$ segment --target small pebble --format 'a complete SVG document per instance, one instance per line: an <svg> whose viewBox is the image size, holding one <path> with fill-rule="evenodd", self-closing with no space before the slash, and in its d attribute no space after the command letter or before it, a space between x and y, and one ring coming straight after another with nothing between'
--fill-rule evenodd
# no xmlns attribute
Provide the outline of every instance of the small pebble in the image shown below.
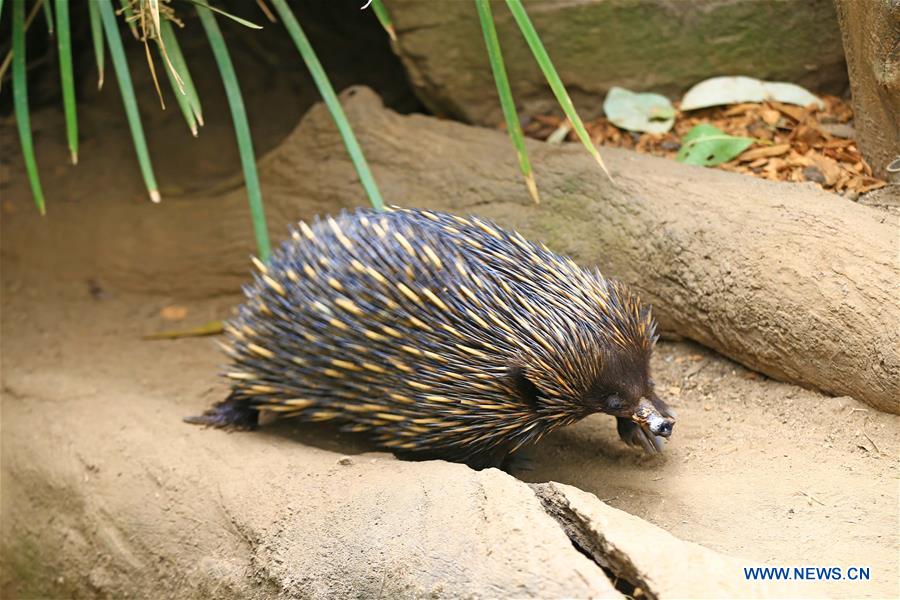
<svg viewBox="0 0 900 600"><path fill-rule="evenodd" d="M343 456L345 457L341 457L338 461L338 464L345 466L348 466L353 464L353 462L352 458L348 456Z"/></svg>
<svg viewBox="0 0 900 600"><path fill-rule="evenodd" d="M179 321L184 319L187 315L188 311L187 307L176 305L171 305L162 308L160 311L160 315L164 320L171 321Z"/></svg>
<svg viewBox="0 0 900 600"><path fill-rule="evenodd" d="M676 151L681 148L681 144L676 141L667 139L662 142L660 146L663 150L668 151Z"/></svg>
<svg viewBox="0 0 900 600"><path fill-rule="evenodd" d="M803 177L808 181L809 181L821 184L825 184L826 180L825 176L820 169L814 166L808 166L803 169Z"/></svg>

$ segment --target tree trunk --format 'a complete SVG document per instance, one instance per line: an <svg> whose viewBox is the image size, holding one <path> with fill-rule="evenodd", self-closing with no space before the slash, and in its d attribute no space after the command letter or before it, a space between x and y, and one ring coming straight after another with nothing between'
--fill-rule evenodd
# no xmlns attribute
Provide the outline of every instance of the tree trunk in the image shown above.
<svg viewBox="0 0 900 600"><path fill-rule="evenodd" d="M856 128L860 148L876 175L900 182L900 173L887 171L888 164L900 158L900 0L834 0L841 29L851 85Z"/></svg>

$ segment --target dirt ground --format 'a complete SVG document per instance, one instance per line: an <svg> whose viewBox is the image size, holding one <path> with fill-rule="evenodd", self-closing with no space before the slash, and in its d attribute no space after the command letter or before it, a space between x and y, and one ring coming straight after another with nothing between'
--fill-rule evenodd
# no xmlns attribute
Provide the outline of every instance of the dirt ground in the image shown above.
<svg viewBox="0 0 900 600"><path fill-rule="evenodd" d="M810 595L887 598L900 594L898 566L898 457L900 453L900 417L878 412L849 398L836 398L767 379L691 343L669 341L660 343L653 361L654 377L661 393L678 412L678 424L664 455L649 458L619 443L612 418L596 416L553 434L529 453L533 468L514 473L526 482L559 481L589 491L610 505L646 519L677 536L725 553L780 566L871 567L870 582L806 583ZM138 296L121 292L93 279L89 257L102 252L103 241L81 235L80 220L93 218L93 207L112 201L102 191L116 189L116 197L143 201L136 168L109 169L113 157L132 153L123 135L119 146L92 138L88 124L82 163L75 172L65 167L44 170L50 216L59 235L50 243L32 248L14 229L35 218L17 157L7 163L15 144L5 126L2 189L2 406L3 456L24 459L5 443L16 436L41 436L41 431L19 429L41 414L54 441L66 440L65 431L54 430L54 414L72 404L97 407L90 416L94 438L78 440L79 447L106 448L109 437L123 438L118 390L128 389L152 401L127 405L128 422L190 430L178 417L196 413L226 393L215 372L224 359L208 337L151 343L139 338L144 333L226 317L240 295L193 301L164 296ZM363 438L339 434L330 428L285 425L276 429L296 443L315 446L333 458L372 451ZM123 447L121 457L108 460L118 468L129 460L140 466L142 452L171 456L173 466L182 462L183 447ZM33 484L24 465L3 482L3 515L10 516L10 499L28 497L13 487ZM168 147L161 171L177 172L179 152L187 165L194 149L182 143L179 150ZM84 460L88 473L106 468L102 461L70 456L63 447L57 456L60 462ZM48 162L66 155L63 146L47 140L39 148ZM188 309L181 324L162 319L161 310L174 304ZM3 597L14 597L19 582L4 568ZM185 172L171 179L176 188L204 178ZM39 512L32 514L20 505L14 515L39 521L53 517ZM132 431L127 436L147 444L146 432ZM211 162L207 171L222 174L224 162ZM235 434L236 443L266 433ZM115 492L129 499L129 487ZM54 493L52 484L40 493Z"/></svg>
<svg viewBox="0 0 900 600"><path fill-rule="evenodd" d="M781 565L871 565L874 580L869 592L887 597L898 593L898 457L900 453L900 418L875 411L849 398L834 398L767 379L690 343L661 343L653 361L654 377L679 416L676 434L661 457L645 457L620 447L612 420L597 416L554 434L534 450L535 470L519 475L529 481L561 481L591 492L611 505L644 518L680 537L726 553ZM847 585L841 592L853 597L863 591L864 587Z"/></svg>
<svg viewBox="0 0 900 600"><path fill-rule="evenodd" d="M865 583L806 584L813 595L823 592L842 597L892 597L897 592L897 461L900 445L898 417L875 412L848 398L827 398L818 393L763 379L724 359L688 343L663 342L652 361L657 382L680 416L676 432L662 457L646 457L618 442L612 419L598 416L556 433L529 452L532 469L514 473L528 482L560 481L593 493L610 505L649 520L677 536L725 553L777 565L870 566L873 580ZM121 458L103 457L109 436L123 436L122 410L109 410L119 400L114 391L126 388L153 401L127 406L128 424L147 422L149 427L195 430L180 422L178 417L197 412L226 393L214 374L222 359L211 339L189 339L167 342L142 342L140 334L172 326L158 316L173 300L161 297L138 297L107 290L95 300L88 286L56 286L46 274L24 273L18 265L3 262L3 434L29 435L18 429L26 414L41 413L52 430L55 411L66 411L66 403L97 406L91 418L94 438L78 440L85 457L59 453L59 461L81 460L99 471L140 465L143 452L166 456L174 467L184 463L183 448L121 448ZM296 443L321 448L335 457L373 451L363 438L339 434L332 428L286 425L276 429ZM181 305L198 321L227 315L236 297ZM37 484L22 469L3 486ZM133 492L127 487L118 491L122 498L104 498L105 503L124 501ZM144 440L146 434L130 430L126 436ZM50 438L66 440L65 432L55 431ZM5 446L4 456L23 457ZM5 581L6 589L15 589L15 581ZM234 434L250 438L267 433Z"/></svg>

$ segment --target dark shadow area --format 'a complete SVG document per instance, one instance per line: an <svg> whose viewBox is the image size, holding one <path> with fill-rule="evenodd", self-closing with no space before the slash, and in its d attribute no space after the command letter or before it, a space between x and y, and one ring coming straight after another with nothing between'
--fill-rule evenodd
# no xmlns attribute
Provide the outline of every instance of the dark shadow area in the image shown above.
<svg viewBox="0 0 900 600"><path fill-rule="evenodd" d="M194 8L187 1L172 4L184 26L175 32L201 101L205 123L195 139L188 130L155 47L151 47L165 107L163 111L149 71L143 44L132 37L124 26L120 28L152 161L164 197L201 190L240 173L240 164L230 113L218 69ZM309 108L322 99L296 47L281 23L271 23L253 1L228 0L217 2L216 6L264 27L255 31L222 16L217 17L236 71L246 108L258 160L287 137ZM359 2L347 0L294 0L289 3L311 43L336 92L360 84L376 89L389 107L401 113L421 112L423 107L412 92L399 59L391 49L389 39L371 10L361 11ZM97 90L98 78L86 3L79 2L72 5L70 15L81 154L90 152L96 138L119 138L131 140L111 59L107 51L103 89ZM38 110L62 106L56 37L47 35L42 15L38 15L27 34L28 90L38 164L45 163L48 158L41 142L45 138L64 139L66 129L61 119L36 119ZM6 72L0 97L0 117L13 119L10 72ZM12 41L8 8L0 25L0 59L8 53ZM139 173L136 159L130 154L123 156L121 168ZM18 140L12 141L11 149L18 153Z"/></svg>
<svg viewBox="0 0 900 600"><path fill-rule="evenodd" d="M255 435L270 436L287 439L303 445L339 454L353 456L373 452L386 452L369 439L366 434L341 431L341 424L334 422L320 422L316 423L304 422L297 419L288 418L261 424L256 430L243 432L236 432L235 435Z"/></svg>
<svg viewBox="0 0 900 600"><path fill-rule="evenodd" d="M594 473L613 472L617 469L626 468L651 476L665 465L667 459L662 454L648 455L639 449L627 446L616 436L614 428L612 436L602 428L592 427L586 436L583 431L584 425L576 425L553 432L540 442L523 448L496 465L475 465L476 469L496 467L525 482L540 483L551 481L576 485L586 469ZM434 460L452 460L433 455L394 451L380 447L367 434L342 431L342 423L334 421L320 422L304 422L297 418L263 420L255 430L233 431L233 435L259 435L283 438L299 444L339 454L351 456L375 452L389 453L399 460L415 462ZM559 468L566 464L572 465L578 475L570 474L571 468ZM593 419L604 419L602 415Z"/></svg>

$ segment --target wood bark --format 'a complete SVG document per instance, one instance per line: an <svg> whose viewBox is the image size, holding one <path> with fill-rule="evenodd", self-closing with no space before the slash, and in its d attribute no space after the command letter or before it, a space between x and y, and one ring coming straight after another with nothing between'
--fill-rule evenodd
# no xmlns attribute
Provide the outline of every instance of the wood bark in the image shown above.
<svg viewBox="0 0 900 600"><path fill-rule="evenodd" d="M841 29L851 86L856 129L860 148L876 175L900 182L900 173L886 171L891 162L900 158L900 0L834 0Z"/></svg>

